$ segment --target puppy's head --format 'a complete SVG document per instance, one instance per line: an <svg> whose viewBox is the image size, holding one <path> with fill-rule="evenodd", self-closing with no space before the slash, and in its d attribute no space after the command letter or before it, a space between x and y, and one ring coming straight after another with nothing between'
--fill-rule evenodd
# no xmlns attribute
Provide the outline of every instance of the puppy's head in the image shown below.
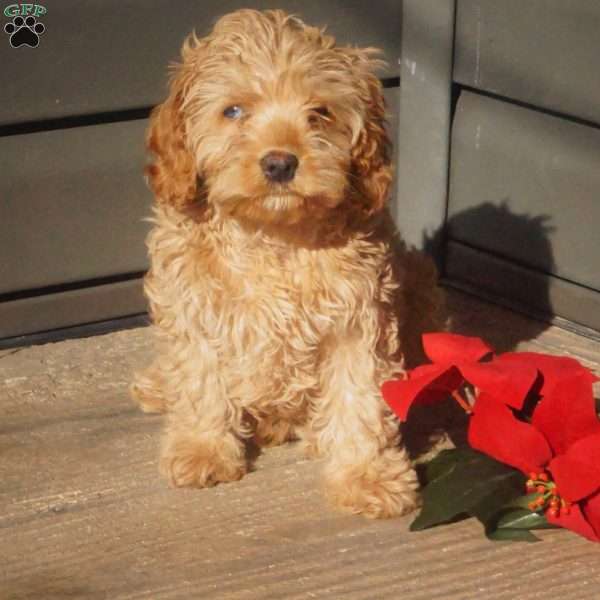
<svg viewBox="0 0 600 600"><path fill-rule="evenodd" d="M177 66L171 81L169 98L153 111L147 143L155 158L146 171L158 201L184 209L195 203L203 203L224 215L256 223L291 224L309 220L323 220L335 210L348 210L368 216L384 206L391 178L389 141L384 130L384 106L381 85L372 71L377 65L376 50L336 47L334 38L279 11L242 10L221 18L210 35L200 41L192 34L182 48L182 63Z"/></svg>

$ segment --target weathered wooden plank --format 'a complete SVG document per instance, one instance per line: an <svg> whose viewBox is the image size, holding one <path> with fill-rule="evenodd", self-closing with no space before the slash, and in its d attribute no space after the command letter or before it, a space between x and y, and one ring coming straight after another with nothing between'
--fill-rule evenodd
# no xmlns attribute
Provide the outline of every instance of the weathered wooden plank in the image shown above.
<svg viewBox="0 0 600 600"><path fill-rule="evenodd" d="M565 531L542 532L544 543L528 546L487 542L473 520L419 533L406 530L411 518L375 522L330 511L319 489L319 463L302 458L293 444L265 451L256 461L255 470L239 482L205 490L170 490L157 476L155 464L161 418L140 414L130 402L125 391L132 370L146 363L151 354L151 330L138 329L82 340L76 340L0 353L0 599L152 599L191 598L251 600L321 598L438 600L547 598L549 590L567 600L596 600L600 586L598 548ZM452 292L450 298L455 330L484 336L501 350L512 346L576 355L598 369L600 344Z"/></svg>

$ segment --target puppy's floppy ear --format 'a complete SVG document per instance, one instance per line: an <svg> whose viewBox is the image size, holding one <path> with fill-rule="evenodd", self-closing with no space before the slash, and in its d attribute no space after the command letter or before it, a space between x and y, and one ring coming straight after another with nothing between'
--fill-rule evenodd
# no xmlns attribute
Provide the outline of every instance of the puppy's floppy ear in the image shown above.
<svg viewBox="0 0 600 600"><path fill-rule="evenodd" d="M358 193L357 201L361 203L364 212L368 215L374 214L383 208L387 200L392 179L391 156L391 144L385 128L385 106L383 92L380 81L372 71L384 63L371 57L380 51L368 48L366 49L354 49L354 64L360 79L358 87L364 109L363 125L352 149L352 168L353 186Z"/></svg>
<svg viewBox="0 0 600 600"><path fill-rule="evenodd" d="M156 196L157 202L171 205L179 209L185 209L199 198L199 184L193 156L187 148L185 134L185 122L182 108L186 87L186 76L181 65L170 85L170 93L167 99L152 111L147 138L147 146L153 156L152 162L145 169L149 184Z"/></svg>

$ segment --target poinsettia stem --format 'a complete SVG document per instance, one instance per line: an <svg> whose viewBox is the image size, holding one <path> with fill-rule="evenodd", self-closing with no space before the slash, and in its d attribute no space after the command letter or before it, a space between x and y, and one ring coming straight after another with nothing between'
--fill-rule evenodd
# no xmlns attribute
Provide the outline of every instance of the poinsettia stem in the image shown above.
<svg viewBox="0 0 600 600"><path fill-rule="evenodd" d="M471 414L473 412L472 409L471 405L462 397L458 390L455 390L452 392L452 396L463 409L467 414Z"/></svg>

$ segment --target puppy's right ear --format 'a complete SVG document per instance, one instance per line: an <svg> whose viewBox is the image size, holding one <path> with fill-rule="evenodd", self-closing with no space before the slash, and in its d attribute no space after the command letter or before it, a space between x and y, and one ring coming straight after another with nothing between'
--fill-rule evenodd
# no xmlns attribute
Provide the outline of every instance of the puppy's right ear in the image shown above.
<svg viewBox="0 0 600 600"><path fill-rule="evenodd" d="M187 147L186 140L185 122L182 110L185 91L185 76L180 71L171 81L169 97L152 111L147 138L147 147L153 156L151 163L145 169L149 184L156 196L157 202L170 205L180 210L189 206L199 199L198 178L193 156Z"/></svg>

